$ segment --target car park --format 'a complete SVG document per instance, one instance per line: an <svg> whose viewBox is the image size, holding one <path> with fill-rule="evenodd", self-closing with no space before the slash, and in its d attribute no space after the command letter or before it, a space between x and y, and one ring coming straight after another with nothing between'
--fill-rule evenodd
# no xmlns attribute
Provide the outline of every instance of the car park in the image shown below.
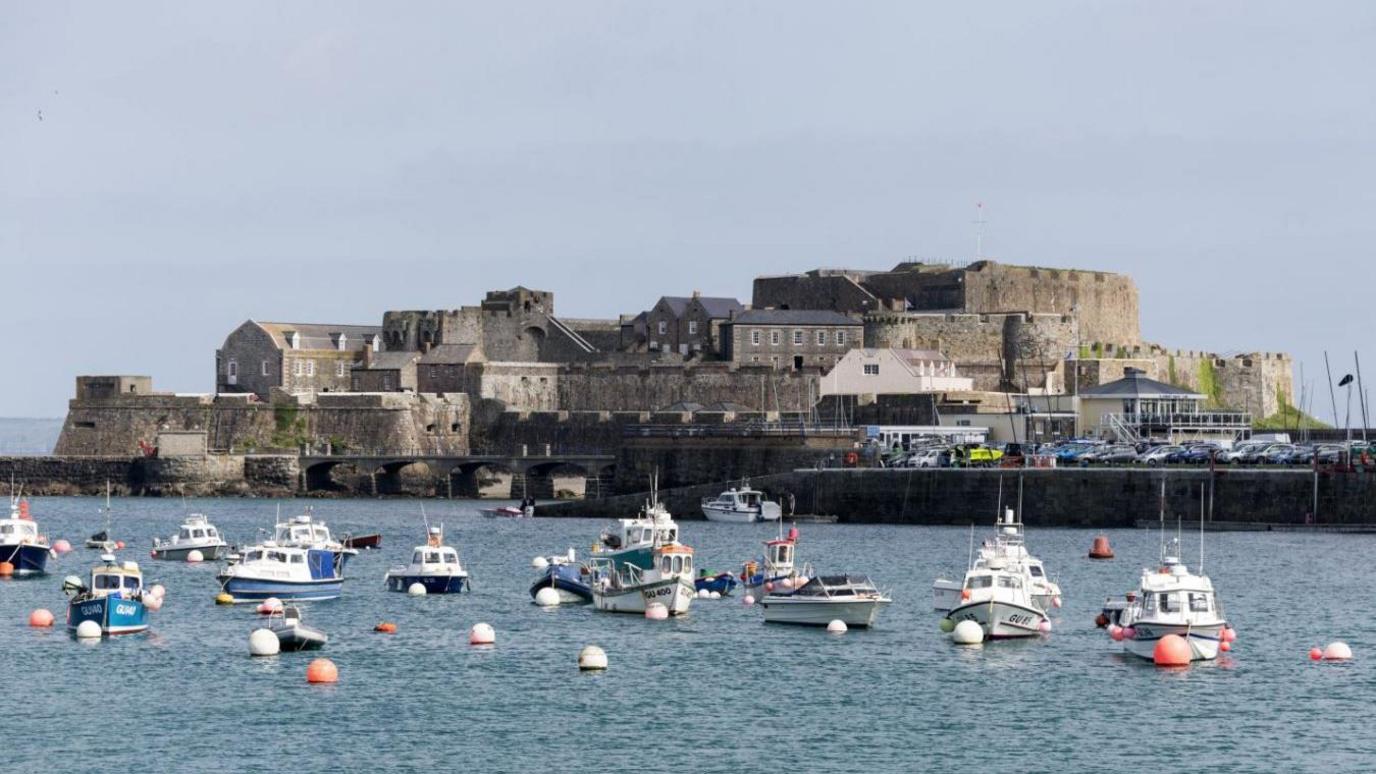
<svg viewBox="0 0 1376 774"><path fill-rule="evenodd" d="M1173 455L1184 451L1184 447L1175 445L1165 445L1153 448L1138 457L1139 463L1151 466L1159 466L1168 463L1169 458Z"/></svg>

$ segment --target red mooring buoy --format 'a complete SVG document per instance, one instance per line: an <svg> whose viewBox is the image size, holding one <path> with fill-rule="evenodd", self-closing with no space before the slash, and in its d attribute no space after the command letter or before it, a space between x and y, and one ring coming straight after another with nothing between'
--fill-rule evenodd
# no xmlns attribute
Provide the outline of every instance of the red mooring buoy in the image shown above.
<svg viewBox="0 0 1376 774"><path fill-rule="evenodd" d="M1094 538L1092 546L1088 554L1089 558L1094 559L1110 559L1114 558L1114 553L1109 543L1107 536L1099 535Z"/></svg>

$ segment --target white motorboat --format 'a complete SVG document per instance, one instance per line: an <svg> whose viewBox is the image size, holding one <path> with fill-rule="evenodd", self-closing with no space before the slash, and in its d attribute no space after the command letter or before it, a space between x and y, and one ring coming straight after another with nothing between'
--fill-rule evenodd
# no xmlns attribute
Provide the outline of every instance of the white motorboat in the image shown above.
<svg viewBox="0 0 1376 774"><path fill-rule="evenodd" d="M591 574L590 584L594 605L598 610L625 613L644 613L650 604L658 602L664 605L671 617L687 613L696 594L693 573L693 548L674 542L654 545L650 551L652 560L648 569L627 561L620 561L608 556L593 557L588 563Z"/></svg>
<svg viewBox="0 0 1376 774"><path fill-rule="evenodd" d="M966 573L959 601L949 612L947 617L954 623L972 619L983 628L985 639L1003 639L1035 636L1050 628L1046 611L1034 602L1032 588L1032 577L1027 565L1009 561L996 555L987 558L981 566L973 567Z"/></svg>
<svg viewBox="0 0 1376 774"><path fill-rule="evenodd" d="M1179 558L1179 541L1175 540L1172 554L1163 557L1161 566L1157 570L1143 569L1137 592L1129 596L1118 618L1124 651L1146 659L1152 659L1158 640L1170 634L1179 635L1190 645L1191 660L1212 660L1216 658L1228 624L1210 579L1206 576L1192 574Z"/></svg>
<svg viewBox="0 0 1376 774"><path fill-rule="evenodd" d="M228 550L228 545L216 528L203 514L193 513L188 515L181 525L177 534L167 539L154 538L153 548L151 554L153 559L184 561L191 551L200 551L203 559L209 561L217 559Z"/></svg>
<svg viewBox="0 0 1376 774"><path fill-rule="evenodd" d="M457 551L452 547L444 544L443 525L428 528L426 545L415 547L410 565L392 567L384 578L388 590L405 592L409 590L412 584L420 583L428 594L449 593L459 593L469 585L469 574L462 566Z"/></svg>
<svg viewBox="0 0 1376 774"><path fill-rule="evenodd" d="M633 519L621 519L601 531L598 543L593 546L593 559L610 560L619 568L622 564L632 564L644 570L654 569L653 549L659 545L670 545L679 543L679 529L671 514L657 498L657 492L652 487L651 498L643 505L639 514Z"/></svg>
<svg viewBox="0 0 1376 774"><path fill-rule="evenodd" d="M1113 639L1122 641L1125 652L1147 659L1154 659L1156 644L1167 635L1178 635L1189 645L1191 661L1216 659L1230 628L1210 578L1202 573L1204 548L1203 507L1201 503L1200 558L1201 574L1192 574L1180 558L1180 538L1178 534L1167 547L1165 539L1165 478L1161 483L1161 558L1158 570L1143 569L1137 591L1116 600L1110 599L1105 606L1105 622L1113 621L1109 631Z"/></svg>
<svg viewBox="0 0 1376 774"><path fill-rule="evenodd" d="M1059 585L1047 576L1042 561L1028 552L1025 543L1025 529L1020 517L1021 507L1017 513L1010 507L996 521L997 530L993 539L984 541L977 554L972 553L971 570L987 567L990 560L997 559L1003 567L1024 566L1030 579L1029 586L1032 603L1044 611L1061 606L1061 591ZM938 578L933 585L934 609L938 611L950 611L961 602L962 583L948 579ZM1021 480L1019 500L1021 503Z"/></svg>
<svg viewBox="0 0 1376 774"><path fill-rule="evenodd" d="M479 509L481 515L487 518L529 518L533 516L533 506L497 506Z"/></svg>
<svg viewBox="0 0 1376 774"><path fill-rule="evenodd" d="M40 575L46 571L46 563L50 556L51 550L47 536L39 533L38 526L31 516L28 501L16 493L11 496L10 512L8 518L0 519L0 562L7 562L11 565L13 574L17 576Z"/></svg>
<svg viewBox="0 0 1376 774"><path fill-rule="evenodd" d="M767 500L762 492L754 489L743 483L740 488L731 488L713 498L704 498L701 505L704 516L710 521L744 523L763 521L777 521L781 518L782 510L778 503Z"/></svg>
<svg viewBox="0 0 1376 774"><path fill-rule="evenodd" d="M851 575L812 577L794 590L777 590L765 595L761 603L765 622L821 626L827 626L832 620L841 620L849 627L871 627L882 607L891 603L891 599L879 591L868 577Z"/></svg>
<svg viewBox="0 0 1376 774"><path fill-rule="evenodd" d="M295 651L318 650L328 643L328 635L321 630L307 625L303 622L300 608L293 606L285 606L279 611L272 614L266 626L276 634L282 651Z"/></svg>
<svg viewBox="0 0 1376 774"><path fill-rule="evenodd" d="M224 591L232 596L236 602L262 601L270 596L285 600L322 600L338 598L342 591L345 564L359 551L346 547L333 537L324 522L316 519L309 512L275 523L274 538L243 549L238 560L230 557L230 563L221 570L217 577Z"/></svg>

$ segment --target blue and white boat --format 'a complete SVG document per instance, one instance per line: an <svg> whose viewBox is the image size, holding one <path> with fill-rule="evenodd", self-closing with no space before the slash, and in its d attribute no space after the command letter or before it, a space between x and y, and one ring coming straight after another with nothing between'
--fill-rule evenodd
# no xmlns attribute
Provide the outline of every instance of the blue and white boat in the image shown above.
<svg viewBox="0 0 1376 774"><path fill-rule="evenodd" d="M714 575L704 571L695 579L695 589L699 592L703 591L714 592L724 596L729 595L738 584L737 578L728 572L719 573Z"/></svg>
<svg viewBox="0 0 1376 774"><path fill-rule="evenodd" d="M536 558L532 565L540 573L529 589L530 597L535 598L539 591L545 588L554 588L558 594L561 604L575 604L592 602L593 597L592 590L588 583L590 571L577 561L575 552L571 547L567 554Z"/></svg>
<svg viewBox="0 0 1376 774"><path fill-rule="evenodd" d="M139 633L148 630L147 609L144 603L143 577L137 563L130 561L120 563L112 553L101 556L102 564L92 568L89 585L82 584L79 578L71 575L64 583L64 591L76 592L69 602L67 614L67 628L73 632L84 621L94 621L100 625L103 635Z"/></svg>
<svg viewBox="0 0 1376 774"><path fill-rule="evenodd" d="M12 564L14 576L40 575L46 572L46 564L51 552L47 537L39 533L37 524L30 517L28 501L17 495L11 495L9 518L0 519L0 561Z"/></svg>
<svg viewBox="0 0 1376 774"><path fill-rule="evenodd" d="M317 601L338 598L342 592L345 564L358 552L333 539L327 526L306 513L276 524L273 539L248 547L242 551L239 560L224 567L217 577L224 591L238 602L262 601L272 596L282 600Z"/></svg>
<svg viewBox="0 0 1376 774"><path fill-rule="evenodd" d="M384 578L389 591L407 592L413 584L420 583L425 589L427 594L461 593L469 586L469 576L462 566L457 552L453 547L445 545L443 539L443 525L429 528L426 545L415 547L410 565L398 565L390 569Z"/></svg>

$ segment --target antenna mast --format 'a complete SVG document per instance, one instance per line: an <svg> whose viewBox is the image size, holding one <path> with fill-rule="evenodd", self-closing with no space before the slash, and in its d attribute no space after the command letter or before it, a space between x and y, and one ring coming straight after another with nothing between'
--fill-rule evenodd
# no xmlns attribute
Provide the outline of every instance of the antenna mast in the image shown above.
<svg viewBox="0 0 1376 774"><path fill-rule="evenodd" d="M984 228L987 222L983 215L982 206L982 201L976 201L977 215L976 220L973 222L976 227L976 239L975 260L983 260L982 244L984 235Z"/></svg>

